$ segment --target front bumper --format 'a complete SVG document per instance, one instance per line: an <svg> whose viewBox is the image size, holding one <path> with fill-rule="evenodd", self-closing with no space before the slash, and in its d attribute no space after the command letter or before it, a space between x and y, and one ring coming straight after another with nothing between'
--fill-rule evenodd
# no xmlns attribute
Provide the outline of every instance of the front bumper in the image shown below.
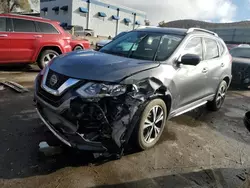
<svg viewBox="0 0 250 188"><path fill-rule="evenodd" d="M45 115L43 111L43 107L39 106L36 109L37 112L40 118L46 126L61 142L70 147L75 148L80 150L91 151L100 152L104 152L108 150L99 142L92 142L84 138L84 136L78 133L72 134L66 134L59 131L61 130L57 130L56 127L51 124L49 120ZM61 117L58 117L55 113L51 112L55 117L60 119L65 122L67 122L67 120Z"/></svg>
<svg viewBox="0 0 250 188"><path fill-rule="evenodd" d="M75 91L82 83L77 84L67 89L59 96L54 96L42 88L43 76L38 75L35 82L34 102L35 102L38 114L40 118L51 132L63 143L70 147L82 150L102 153L106 152L115 153L120 153L122 146L122 141L121 137L125 134L126 129L122 121L123 121L122 116L119 116L120 119L116 119L116 124L113 124L110 117L114 115L107 112L104 116L104 112L100 113L100 107L104 102L107 103L108 108L118 114L116 106L110 104L111 100L116 100L112 98L104 99L98 103L94 101L81 98ZM90 113L89 106L93 107L95 105L97 107ZM120 101L119 109L121 109L124 101ZM89 120L85 118L91 116ZM101 114L103 118L99 119ZM130 119L127 119L128 124ZM83 112L83 106L85 107Z"/></svg>
<svg viewBox="0 0 250 188"><path fill-rule="evenodd" d="M104 152L108 149L100 142L92 141L86 138L85 138L84 134L79 133L75 129L76 126L62 115L66 110L70 109L70 102L77 96L74 96L74 88L68 91L58 99L58 97L52 98L53 96L45 91L41 86L41 82L42 76L38 75L35 81L35 85L34 100L36 106L36 110L40 118L44 123L49 130L63 143L68 146L74 148L81 150L97 152ZM60 122L62 127L66 127L69 131L63 132L60 128L60 126L54 124L55 119Z"/></svg>

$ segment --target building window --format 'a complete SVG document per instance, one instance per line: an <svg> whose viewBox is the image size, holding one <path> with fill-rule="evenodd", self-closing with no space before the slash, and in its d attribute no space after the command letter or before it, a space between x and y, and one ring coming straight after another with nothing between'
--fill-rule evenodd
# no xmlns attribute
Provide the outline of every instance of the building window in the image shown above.
<svg viewBox="0 0 250 188"><path fill-rule="evenodd" d="M68 6L62 6L60 9L64 11L68 11Z"/></svg>
<svg viewBox="0 0 250 188"><path fill-rule="evenodd" d="M41 12L44 12L44 16L46 16L48 12L48 7L45 7L41 9Z"/></svg>
<svg viewBox="0 0 250 188"><path fill-rule="evenodd" d="M84 13L88 13L89 12L87 8L81 7L79 7L79 12Z"/></svg>
<svg viewBox="0 0 250 188"><path fill-rule="evenodd" d="M136 21L135 24L136 25L141 25L140 21Z"/></svg>
<svg viewBox="0 0 250 188"><path fill-rule="evenodd" d="M55 13L57 16L59 13L59 7L57 6L55 7L53 7L52 10L56 12Z"/></svg>
<svg viewBox="0 0 250 188"><path fill-rule="evenodd" d="M98 12L98 16L101 17L107 17L106 13L102 12Z"/></svg>
<svg viewBox="0 0 250 188"><path fill-rule="evenodd" d="M115 20L119 20L120 19L119 16L112 15L112 19Z"/></svg>
<svg viewBox="0 0 250 188"><path fill-rule="evenodd" d="M132 21L128 18L124 18L124 21L125 25L129 26L129 25L131 22Z"/></svg>

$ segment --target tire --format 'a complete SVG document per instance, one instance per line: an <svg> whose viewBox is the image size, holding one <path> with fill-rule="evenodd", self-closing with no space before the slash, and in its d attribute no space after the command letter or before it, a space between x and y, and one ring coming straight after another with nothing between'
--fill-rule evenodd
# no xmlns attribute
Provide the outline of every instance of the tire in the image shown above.
<svg viewBox="0 0 250 188"><path fill-rule="evenodd" d="M84 48L79 45L78 45L74 47L73 51L82 50L84 50L82 49Z"/></svg>
<svg viewBox="0 0 250 188"><path fill-rule="evenodd" d="M88 37L92 35L89 33L87 33L86 36L88 36Z"/></svg>
<svg viewBox="0 0 250 188"><path fill-rule="evenodd" d="M53 50L45 50L43 51L42 51L39 57L38 62L37 62L40 69L43 69L46 65L47 64L54 58L60 55L55 51Z"/></svg>
<svg viewBox="0 0 250 188"><path fill-rule="evenodd" d="M218 111L220 109L224 102L228 86L227 85L226 81L223 80L220 84L217 91L214 99L212 100L214 101L209 101L207 104L207 108L212 111Z"/></svg>
<svg viewBox="0 0 250 188"><path fill-rule="evenodd" d="M167 109L164 101L160 99L154 99L148 103L142 113L140 118L139 125L135 130L135 138L138 146L141 150L145 150L150 148L154 146L156 144L160 137L164 129L167 117ZM153 112L157 107L157 114L156 119L162 119L155 124L155 121L152 126L148 126L151 121L152 123L153 119ZM158 130L158 134L156 135L155 136L156 130ZM164 113L160 117L161 112ZM148 127L144 128L146 124ZM151 138L154 137L156 138Z"/></svg>

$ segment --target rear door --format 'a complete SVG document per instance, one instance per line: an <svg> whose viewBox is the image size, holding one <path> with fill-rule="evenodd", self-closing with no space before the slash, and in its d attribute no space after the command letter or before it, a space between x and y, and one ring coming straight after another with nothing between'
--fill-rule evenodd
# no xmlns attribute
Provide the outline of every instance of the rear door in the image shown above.
<svg viewBox="0 0 250 188"><path fill-rule="evenodd" d="M62 43L59 41L63 39L62 38L59 32L53 25L49 23L36 21L36 25L38 34L37 32L38 39L37 37L39 44L40 48L41 48L46 45L51 45L55 46L59 43Z"/></svg>
<svg viewBox="0 0 250 188"><path fill-rule="evenodd" d="M36 35L37 35L34 21L16 18L12 18L13 24L13 28L14 32L10 33L9 37L10 41L11 48L10 50L12 54L15 54L10 59L14 62L32 62L35 53L38 45Z"/></svg>
<svg viewBox="0 0 250 188"><path fill-rule="evenodd" d="M8 63L11 57L10 47L9 34L9 29L10 24L9 23L9 19L4 17L0 17L0 63Z"/></svg>
<svg viewBox="0 0 250 188"><path fill-rule="evenodd" d="M215 94L217 90L223 71L223 59L220 57L219 48L216 40L209 38L203 38L205 49L204 59L208 65L207 79L207 86L205 92L206 90L206 95L208 95Z"/></svg>

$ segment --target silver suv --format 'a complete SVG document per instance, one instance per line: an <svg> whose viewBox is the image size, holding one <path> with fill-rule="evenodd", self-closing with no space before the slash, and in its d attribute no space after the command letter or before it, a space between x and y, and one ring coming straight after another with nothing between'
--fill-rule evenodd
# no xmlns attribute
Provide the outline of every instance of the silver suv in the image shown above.
<svg viewBox="0 0 250 188"><path fill-rule="evenodd" d="M36 78L35 100L38 114L51 132L66 145L82 150L88 150L100 153L114 153L120 157L128 143L136 144L142 149L147 149L155 145L162 133L168 119L179 115L206 104L211 111L220 109L224 101L227 89L231 81L231 57L224 42L215 33L205 30L193 28L189 29L159 28L146 28L129 32L106 45L99 51L80 51L64 54L52 60L48 65Z"/></svg>

